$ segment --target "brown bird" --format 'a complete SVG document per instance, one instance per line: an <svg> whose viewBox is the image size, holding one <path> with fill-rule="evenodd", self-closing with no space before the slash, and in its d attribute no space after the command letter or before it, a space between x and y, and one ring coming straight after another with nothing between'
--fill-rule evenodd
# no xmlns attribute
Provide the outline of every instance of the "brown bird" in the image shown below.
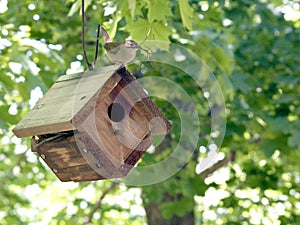
<svg viewBox="0 0 300 225"><path fill-rule="evenodd" d="M124 65L134 60L136 53L137 50L141 50L145 51L150 56L150 52L145 49L144 49L136 42L132 40L127 40L120 42L112 42L109 37L108 33L106 31L103 27L101 27L101 31L103 35L105 40L104 49L106 50L108 58L114 63L117 64L122 64ZM149 34L148 33L146 38L147 38ZM144 42L145 41L141 42L144 43Z"/></svg>
<svg viewBox="0 0 300 225"><path fill-rule="evenodd" d="M114 63L117 64L122 64L124 65L134 60L136 53L137 50L141 50L145 51L148 55L151 53L144 49L136 42L131 40L126 40L122 42L108 42L104 44L104 47L107 53L108 58Z"/></svg>

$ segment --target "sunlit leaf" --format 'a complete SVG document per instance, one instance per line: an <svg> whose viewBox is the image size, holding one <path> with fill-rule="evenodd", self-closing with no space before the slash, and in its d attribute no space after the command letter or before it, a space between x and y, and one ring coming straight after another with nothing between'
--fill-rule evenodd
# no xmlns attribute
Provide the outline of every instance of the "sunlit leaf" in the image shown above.
<svg viewBox="0 0 300 225"><path fill-rule="evenodd" d="M136 0L128 0L128 7L130 11L132 17L134 17L136 8Z"/></svg>
<svg viewBox="0 0 300 225"><path fill-rule="evenodd" d="M71 9L69 11L68 16L67 14L68 17L73 16L76 12L80 10L80 15L81 13L82 0L76 0L72 5ZM84 0L85 2L85 9L83 10L86 10L89 6L91 4L92 0Z"/></svg>
<svg viewBox="0 0 300 225"><path fill-rule="evenodd" d="M157 21L167 22L166 21L168 16L172 16L172 13L169 6L168 7L169 1L153 0L149 0L147 1L148 5L148 10L149 8L148 14L149 22L152 23L156 20Z"/></svg>
<svg viewBox="0 0 300 225"><path fill-rule="evenodd" d="M178 1L180 12L181 17L183 25L183 26L190 30L192 29L191 19L193 14L193 10L190 5L189 6L188 0L180 0Z"/></svg>

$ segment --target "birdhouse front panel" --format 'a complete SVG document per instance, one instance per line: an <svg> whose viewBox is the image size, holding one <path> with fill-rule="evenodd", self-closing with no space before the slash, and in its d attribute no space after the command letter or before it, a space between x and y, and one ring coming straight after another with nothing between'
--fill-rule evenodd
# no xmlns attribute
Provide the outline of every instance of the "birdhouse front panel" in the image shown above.
<svg viewBox="0 0 300 225"><path fill-rule="evenodd" d="M149 122L143 114L143 108L138 104L132 105L127 97L127 93L121 92L122 88L118 83L115 88L100 102L95 107L94 112L89 114L83 122L79 125L77 125L77 129L88 134L98 146L101 149L106 150L107 155L116 168L119 168L121 165L145 138L145 137L150 135ZM151 146L151 141L145 140L149 143L147 147Z"/></svg>

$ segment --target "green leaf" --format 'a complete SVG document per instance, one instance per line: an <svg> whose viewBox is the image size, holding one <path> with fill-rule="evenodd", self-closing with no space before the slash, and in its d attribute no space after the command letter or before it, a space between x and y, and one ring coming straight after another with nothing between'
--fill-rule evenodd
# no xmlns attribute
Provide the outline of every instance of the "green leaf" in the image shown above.
<svg viewBox="0 0 300 225"><path fill-rule="evenodd" d="M7 129L8 125L12 125L16 124L17 120L16 122L16 117L14 115L10 115L8 112L8 111L10 107L9 105L4 105L6 106L1 106L0 109L0 113L1 117L0 122L2 124L6 124L4 125Z"/></svg>
<svg viewBox="0 0 300 225"><path fill-rule="evenodd" d="M294 128L294 129L291 130L291 135L288 139L288 145L291 147L296 147L300 148L300 130Z"/></svg>
<svg viewBox="0 0 300 225"><path fill-rule="evenodd" d="M19 94L22 98L23 99L27 101L30 97L30 90L31 90L27 83L26 84L22 83L21 83L17 85L16 86L17 91L18 89Z"/></svg>
<svg viewBox="0 0 300 225"><path fill-rule="evenodd" d="M81 9L82 0L77 0L72 6L67 16L70 17L74 15L78 10L80 10L80 15L81 14L81 10L79 9ZM91 4L92 0L85 0L85 9L83 10L86 10L90 4Z"/></svg>
<svg viewBox="0 0 300 225"><path fill-rule="evenodd" d="M14 89L14 83L12 79L8 76L4 74L3 73L0 77L0 83L3 88L4 86L4 89L11 91Z"/></svg>
<svg viewBox="0 0 300 225"><path fill-rule="evenodd" d="M205 192L208 188L208 187L204 182L204 180L199 177L200 178L194 177L191 179L187 179L183 184L182 188L183 192L186 196L193 196L195 195L200 196L204 196Z"/></svg>
<svg viewBox="0 0 300 225"><path fill-rule="evenodd" d="M182 20L183 25L189 30L193 29L192 28L192 26L190 18L191 18L193 14L193 10L190 5L189 6L188 0L179 0L178 2L180 11L180 15Z"/></svg>
<svg viewBox="0 0 300 225"><path fill-rule="evenodd" d="M250 75L243 73L238 73L236 72L232 74L232 82L236 90L240 90L241 92L246 93L250 91L251 91L251 86L248 80L250 76Z"/></svg>
<svg viewBox="0 0 300 225"><path fill-rule="evenodd" d="M108 21L110 22L105 22L103 23L104 27L109 27L108 31L107 29L106 31L108 32L109 36L111 39L112 41L115 37L117 32L117 27L119 22L122 18L121 17L117 15L113 15L113 20L112 22Z"/></svg>
<svg viewBox="0 0 300 225"><path fill-rule="evenodd" d="M144 39L147 32L150 28L151 26L149 22L145 20L141 19L139 19L139 20L135 22L129 23L124 27L124 30L129 31L133 40L137 41L138 40L142 40Z"/></svg>
<svg viewBox="0 0 300 225"><path fill-rule="evenodd" d="M262 151L266 156L267 157L271 157L275 150L276 150L277 146L272 139L265 139L261 145L261 147L260 145Z"/></svg>
<svg viewBox="0 0 300 225"><path fill-rule="evenodd" d="M278 136L273 133L270 135L269 136L271 137L264 138L263 136L263 142L260 146L261 151L268 157L272 156L275 150L285 150L281 152L283 153L281 154L287 154L288 156L289 150L288 144L289 140L288 136L278 132L279 135ZM298 141L299 147L300 146L300 142ZM299 139L300 135L298 135L298 140L300 139ZM268 133L264 134L267 135L267 134ZM291 146L290 143L289 146ZM299 131L298 132L299 134Z"/></svg>
<svg viewBox="0 0 300 225"><path fill-rule="evenodd" d="M133 22L128 24L123 29L129 31L131 35L133 40L137 41L144 40L150 28L152 28L151 32L148 39L150 40L152 39L165 41L169 41L169 37L172 33L172 32L169 27L166 26L159 22L154 22L156 23L151 24L147 21L140 18L137 22Z"/></svg>
<svg viewBox="0 0 300 225"><path fill-rule="evenodd" d="M152 26L152 33L154 37L155 40L168 41L169 41L169 37L172 33L171 29L167 26L166 26L161 23L154 23Z"/></svg>
<svg viewBox="0 0 300 225"><path fill-rule="evenodd" d="M136 0L128 0L128 7L130 11L132 17L134 17L136 8Z"/></svg>
<svg viewBox="0 0 300 225"><path fill-rule="evenodd" d="M151 23L155 21L155 20L159 21L166 22L166 17L168 16L172 16L172 13L169 6L168 5L169 1L155 0L148 0L148 18L150 22Z"/></svg>
<svg viewBox="0 0 300 225"><path fill-rule="evenodd" d="M69 17L74 15L81 7L81 0L78 0L74 3L73 4L67 16Z"/></svg>
<svg viewBox="0 0 300 225"><path fill-rule="evenodd" d="M187 212L193 209L193 205L194 203L193 198L183 198L179 200L174 202L166 202L161 205L161 207L162 213L165 218L169 218L173 216L174 215L176 215L180 217L184 216Z"/></svg>
<svg viewBox="0 0 300 225"><path fill-rule="evenodd" d="M292 94L281 94L280 96L276 101L276 102L281 103L289 103L296 100L297 98L298 100L297 95L296 97L294 93Z"/></svg>
<svg viewBox="0 0 300 225"><path fill-rule="evenodd" d="M290 129L290 123L286 117L278 117L270 119L269 118L268 123L273 128L271 129L275 132L281 131L285 134L287 134Z"/></svg>

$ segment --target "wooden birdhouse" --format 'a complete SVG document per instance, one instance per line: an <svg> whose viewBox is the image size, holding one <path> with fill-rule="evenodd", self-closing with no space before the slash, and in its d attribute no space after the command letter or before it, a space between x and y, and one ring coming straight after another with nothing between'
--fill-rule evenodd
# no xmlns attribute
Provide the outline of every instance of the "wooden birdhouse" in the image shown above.
<svg viewBox="0 0 300 225"><path fill-rule="evenodd" d="M32 151L37 152L61 181L86 181L125 177L142 156L152 143L150 136L167 134L171 130L171 125L131 74L124 67L114 66L109 66L96 69L90 72L61 76L38 103L17 125L13 130L17 137L32 136Z"/></svg>

